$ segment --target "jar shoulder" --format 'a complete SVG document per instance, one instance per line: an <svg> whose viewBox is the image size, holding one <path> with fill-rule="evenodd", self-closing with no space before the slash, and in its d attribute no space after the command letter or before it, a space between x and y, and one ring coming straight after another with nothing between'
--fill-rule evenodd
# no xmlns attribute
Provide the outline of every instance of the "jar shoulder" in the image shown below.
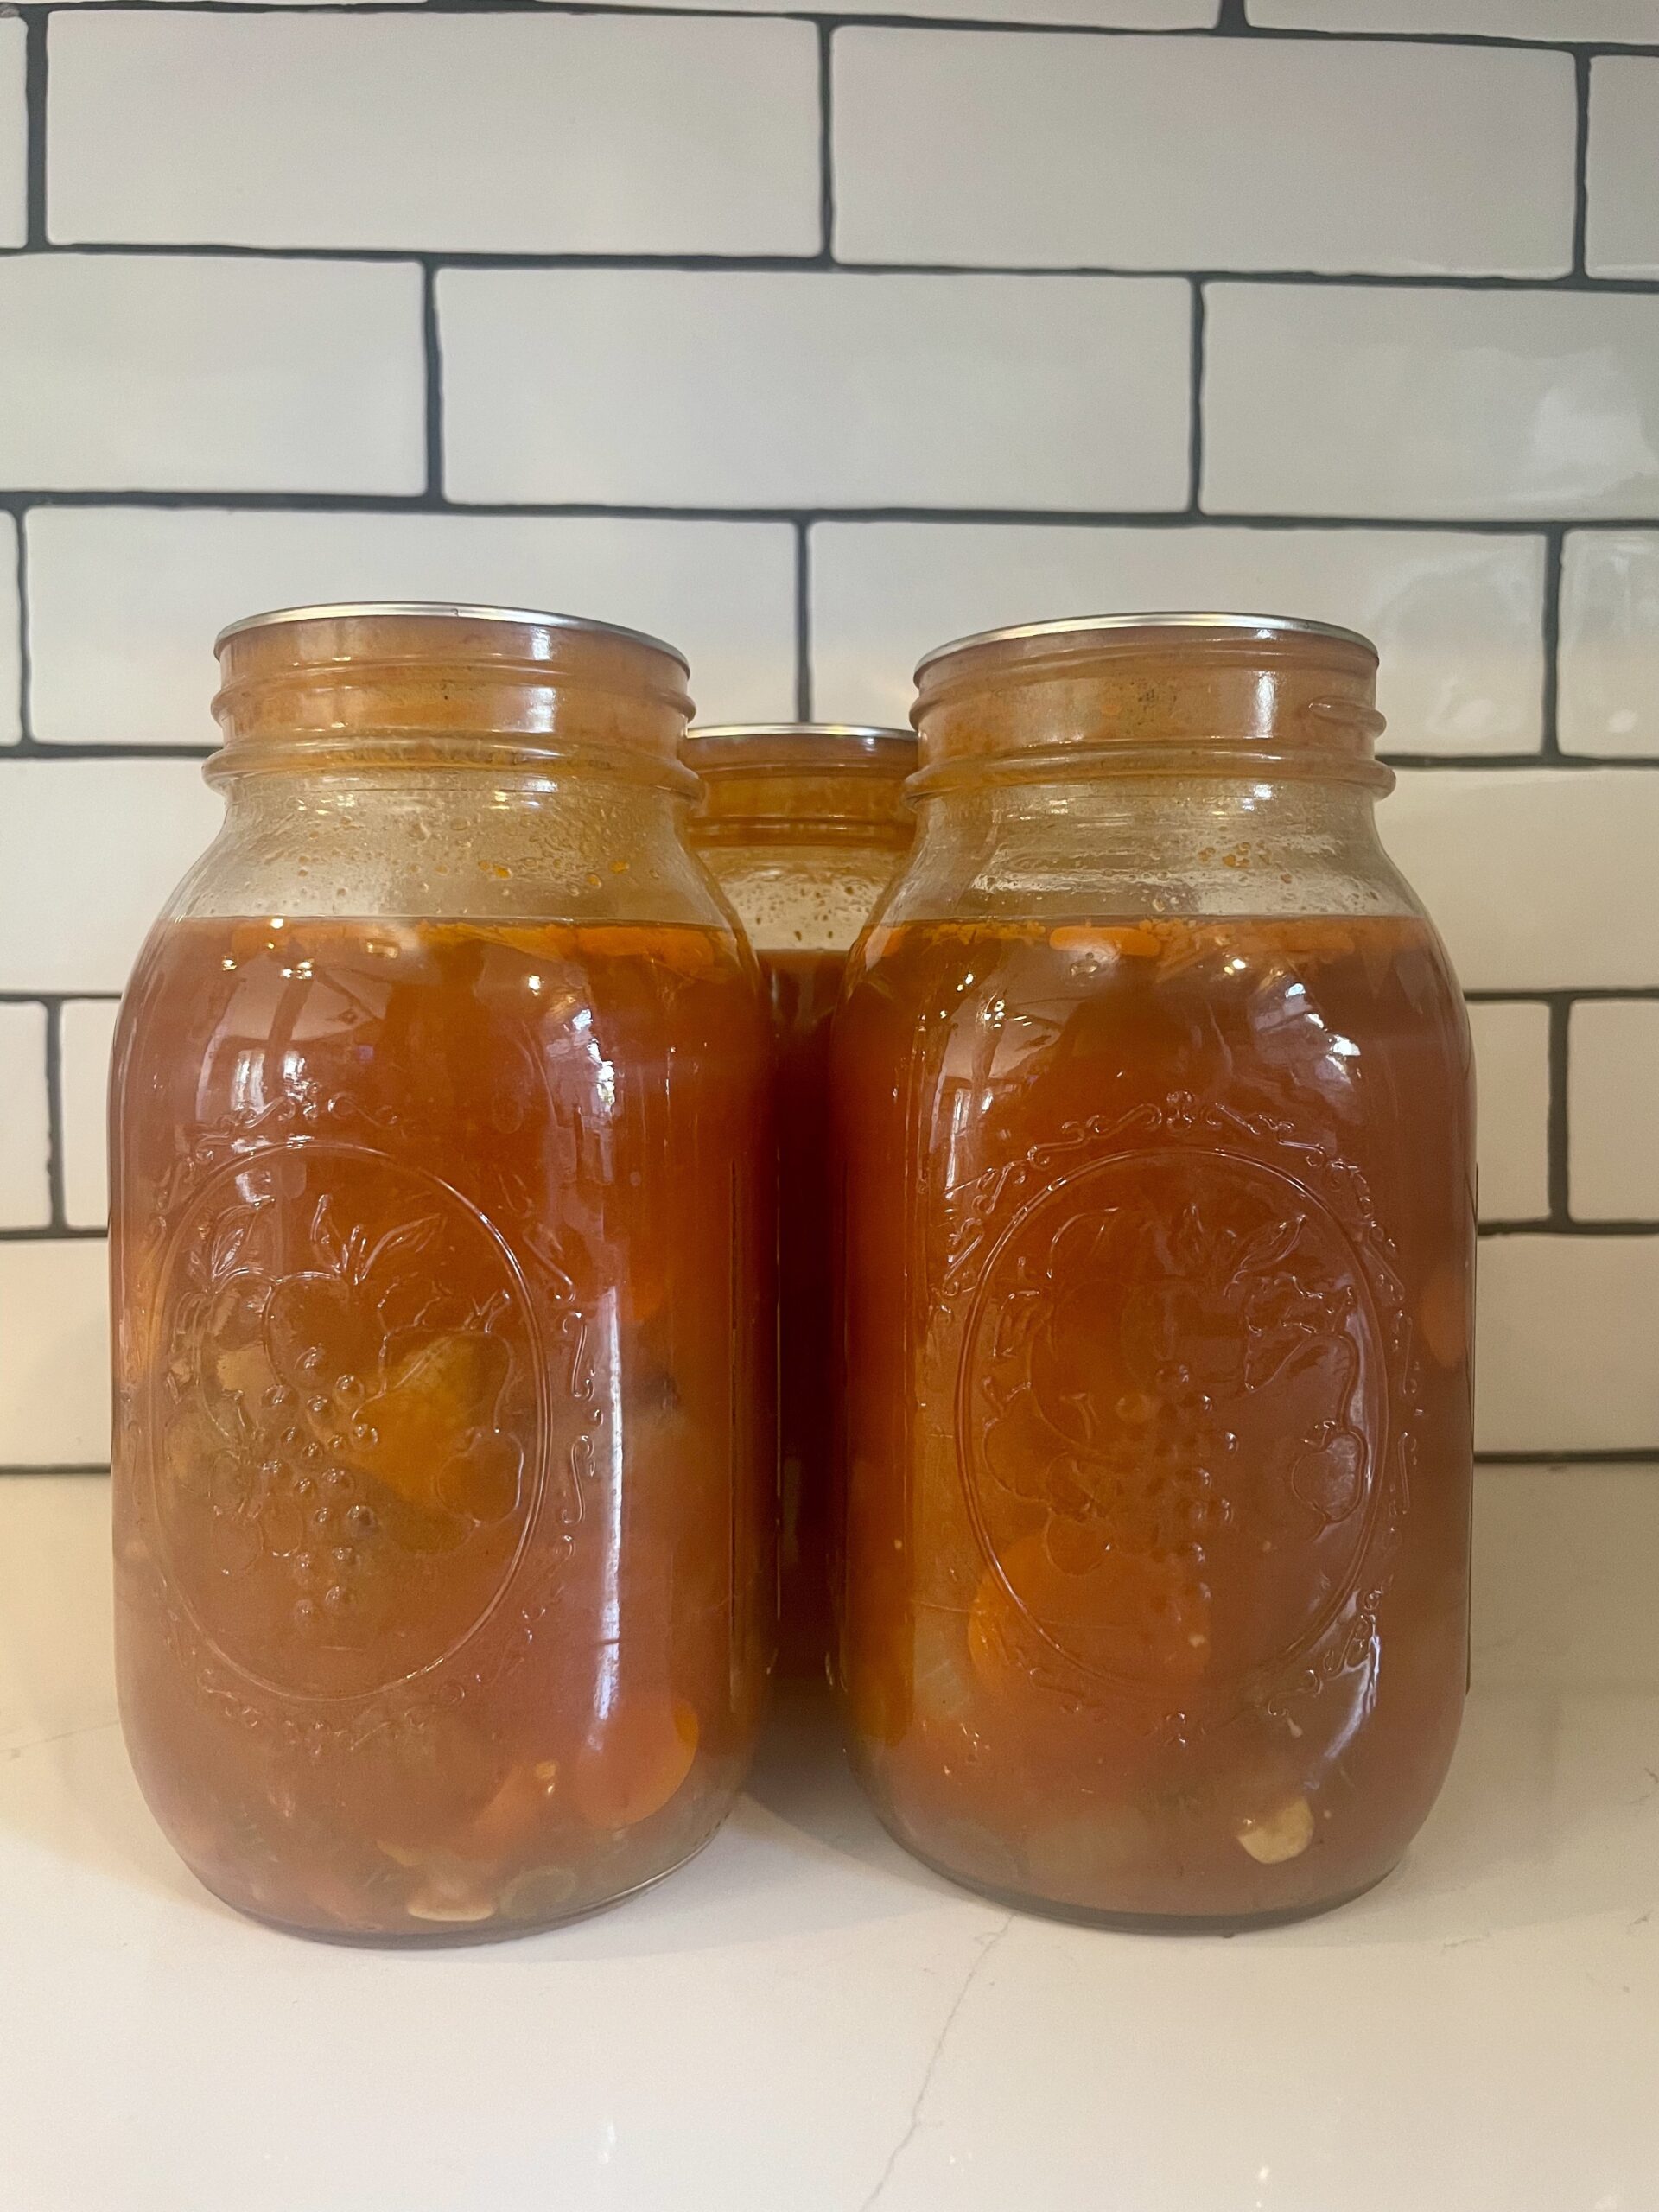
<svg viewBox="0 0 1659 2212"><path fill-rule="evenodd" d="M1313 784L1244 785L1236 779L1191 786L1173 779L1133 787L1081 782L955 792L923 804L918 839L884 902L883 918L893 922L959 918L1048 923L1181 916L1195 918L1421 916L1421 904L1380 841L1370 791Z"/></svg>
<svg viewBox="0 0 1659 2212"><path fill-rule="evenodd" d="M378 770L372 775L252 779L232 791L219 832L163 908L162 920L273 915L423 919L684 925L734 931L731 912L709 871L683 840L684 801L671 793L589 775L551 780L493 779L474 771L423 777Z"/></svg>

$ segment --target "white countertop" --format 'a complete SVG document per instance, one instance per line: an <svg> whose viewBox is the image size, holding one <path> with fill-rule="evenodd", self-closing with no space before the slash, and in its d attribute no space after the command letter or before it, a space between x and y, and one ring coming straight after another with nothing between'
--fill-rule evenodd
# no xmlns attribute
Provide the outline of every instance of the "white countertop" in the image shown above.
<svg viewBox="0 0 1659 2212"><path fill-rule="evenodd" d="M1373 1894L1330 1917L1235 1940L1106 1936L1012 1915L949 1888L881 1835L810 1708L779 1715L750 1795L703 1857L653 1891L565 1931L472 1950L377 1953L309 1944L241 1922L194 1885L150 1823L124 1758L110 1680L105 1485L96 1477L0 1479L0 2212L1659 2212L1659 1647L1651 1591L1659 1548L1659 1468L1494 1470L1481 1477L1476 1689L1447 1792L1404 1867Z"/></svg>

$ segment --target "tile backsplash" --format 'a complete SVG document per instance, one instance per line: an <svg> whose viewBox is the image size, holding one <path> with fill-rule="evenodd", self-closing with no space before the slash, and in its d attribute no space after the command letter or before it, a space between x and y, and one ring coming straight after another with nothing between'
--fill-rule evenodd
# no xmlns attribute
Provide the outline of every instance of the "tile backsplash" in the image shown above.
<svg viewBox="0 0 1659 2212"><path fill-rule="evenodd" d="M1479 1442L1492 1454L1659 1452L1659 0L917 0L809 15L766 4L543 6L534 0L130 7L27 3L0 12L0 1467L98 1465L105 1454L103 1092L116 996L147 920L212 830L218 804L202 785L215 629L239 612L303 599L457 596L571 607L663 632L689 650L705 717L901 719L916 654L952 633L1050 614L1185 604L1268 607L1354 624L1377 638L1398 785L1383 833L1442 924L1470 994L1483 1089Z"/></svg>

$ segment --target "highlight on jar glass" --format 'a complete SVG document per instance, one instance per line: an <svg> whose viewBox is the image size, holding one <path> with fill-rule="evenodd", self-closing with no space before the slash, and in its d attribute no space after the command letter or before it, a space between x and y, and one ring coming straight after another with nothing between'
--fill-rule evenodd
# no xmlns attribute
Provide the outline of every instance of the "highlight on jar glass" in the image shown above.
<svg viewBox="0 0 1659 2212"><path fill-rule="evenodd" d="M161 1826L207 1887L250 1914L312 1934L415 1940L515 1933L577 1915L655 1880L707 1841L738 1793L756 1728L770 1634L773 1250L767 1026L753 964L682 836L696 782L677 757L690 707L681 657L656 640L575 618L467 607L366 606L295 610L235 625L220 638L222 747L206 772L227 800L223 831L173 898L141 956L120 1015L112 1093L116 1623L121 1713L137 1777Z"/></svg>
<svg viewBox="0 0 1659 2212"><path fill-rule="evenodd" d="M785 1676L823 1675L830 1648L833 1433L836 1417L838 1344L830 1262L831 1188L827 1081L830 1023L842 986L848 954L911 844L915 821L902 789L917 760L912 732L844 725L780 724L701 728L691 732L682 752L703 784L688 836L745 925L770 995L777 1067L779 1191L779 1666Z"/></svg>
<svg viewBox="0 0 1659 2212"><path fill-rule="evenodd" d="M1142 616L1046 625L962 641L921 664L917 847L859 957L835 1027L836 1116L846 1173L847 1575L842 1675L859 1773L892 1833L938 1869L1007 1901L1103 1923L1245 1926L1324 1909L1363 1891L1392 1868L1433 1803L1452 1751L1465 1684L1471 1449L1469 1364L1474 1227L1470 1039L1460 996L1439 938L1376 839L1372 807L1393 780L1374 757L1376 652L1362 637L1316 624L1244 616Z"/></svg>

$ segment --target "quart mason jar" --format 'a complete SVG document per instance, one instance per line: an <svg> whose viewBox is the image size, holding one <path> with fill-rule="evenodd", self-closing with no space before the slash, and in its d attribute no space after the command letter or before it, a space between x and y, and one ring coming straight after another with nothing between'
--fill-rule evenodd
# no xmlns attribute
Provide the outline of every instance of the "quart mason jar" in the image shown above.
<svg viewBox="0 0 1659 2212"><path fill-rule="evenodd" d="M688 835L744 924L769 989L778 1076L779 1179L779 1663L785 1676L823 1675L830 1651L833 1433L836 1414L837 1340L830 1255L832 1187L827 1093L829 1032L850 949L911 844L915 821L902 789L917 760L912 733L840 725L781 724L702 728L691 732L683 753L703 784Z"/></svg>
<svg viewBox="0 0 1659 2212"><path fill-rule="evenodd" d="M118 1663L123 1719L138 1779L163 1828L207 1886L244 1910L307 1932L410 1939L518 1931L584 1911L655 1879L709 1839L738 1791L755 1729L769 1632L772 1247L766 1020L753 963L681 832L695 782L676 757L688 713L683 662L656 640L571 618L482 608L372 606L298 610L235 626L220 639L222 747L207 770L228 802L222 833L175 894L141 956L121 1015L113 1080Z"/></svg>
<svg viewBox="0 0 1659 2212"><path fill-rule="evenodd" d="M857 956L836 1031L836 1115L845 1166L849 1498L842 1670L859 1771L893 1834L936 1868L1003 1899L1091 1921L1236 1926L1317 1910L1360 1892L1392 1867L1434 1799L1454 1745L1465 1677L1471 1471L1471 1081L1467 1024L1443 948L1374 834L1373 805L1392 780L1373 757L1375 651L1361 637L1306 621L1179 614L1058 623L964 640L922 664L916 851Z"/></svg>

